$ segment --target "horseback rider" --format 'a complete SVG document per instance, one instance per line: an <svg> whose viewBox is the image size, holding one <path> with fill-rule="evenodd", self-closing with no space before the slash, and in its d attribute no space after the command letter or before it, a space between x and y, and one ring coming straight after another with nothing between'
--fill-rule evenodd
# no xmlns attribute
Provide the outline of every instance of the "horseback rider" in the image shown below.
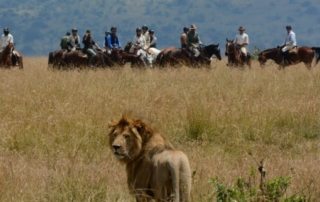
<svg viewBox="0 0 320 202"><path fill-rule="evenodd" d="M292 30L292 27L289 25L287 25L286 28L287 32L287 36L286 37L285 42L281 50L282 52L283 60L283 64L287 64L290 63L289 60L289 51L296 47L297 46L296 35Z"/></svg>
<svg viewBox="0 0 320 202"><path fill-rule="evenodd" d="M133 52L137 51L137 55L139 55L139 50L144 49L146 45L146 41L144 36L143 36L141 28L136 28L136 34L133 39L132 44L133 44L129 52L131 53L135 53Z"/></svg>
<svg viewBox="0 0 320 202"><path fill-rule="evenodd" d="M157 38L154 33L154 30L149 30L150 42L150 43L149 47L152 48L156 48L157 44Z"/></svg>
<svg viewBox="0 0 320 202"><path fill-rule="evenodd" d="M117 28L115 27L111 27L110 32L106 32L105 41L105 48L106 48L108 53L111 54L111 50L116 49L120 49L121 47L119 39L117 35Z"/></svg>
<svg viewBox="0 0 320 202"><path fill-rule="evenodd" d="M142 33L142 29L138 27L137 29L136 27L136 34L133 39L131 48L130 48L129 52L131 53L135 53L141 60L145 66L147 65L146 62L147 53L145 48L146 46L146 41L144 35Z"/></svg>
<svg viewBox="0 0 320 202"><path fill-rule="evenodd" d="M77 28L72 28L71 32L70 41L70 45L72 50L75 51L73 50L77 50L81 49L80 46L80 35L79 37Z"/></svg>
<svg viewBox="0 0 320 202"><path fill-rule="evenodd" d="M10 44L8 43L14 44L14 39L12 35L10 33L9 28L4 28L3 31L3 33L1 37L1 48L0 52L1 52Z"/></svg>
<svg viewBox="0 0 320 202"><path fill-rule="evenodd" d="M183 30L183 32L180 36L180 40L181 48L182 48L186 49L188 46L188 42L187 38L188 40L187 36L189 29L188 27L184 27Z"/></svg>
<svg viewBox="0 0 320 202"><path fill-rule="evenodd" d="M94 57L97 55L96 50L100 50L100 48L96 42L94 41L90 30L89 31L88 29L83 37L82 42L84 45L84 52L88 54L89 58L89 64L91 64Z"/></svg>
<svg viewBox="0 0 320 202"><path fill-rule="evenodd" d="M238 30L239 32L239 34L237 34L234 40L234 42L237 46L237 48L239 48L241 52L243 57L245 60L248 59L249 55L247 48L247 47L249 44L249 37L247 33L245 33L245 28L242 26L240 26Z"/></svg>
<svg viewBox="0 0 320 202"><path fill-rule="evenodd" d="M62 50L71 51L71 43L70 36L70 32L68 32L61 38L60 45L60 46Z"/></svg>
<svg viewBox="0 0 320 202"><path fill-rule="evenodd" d="M144 25L142 27L142 34L144 37L146 42L145 45L145 47L143 48L148 49L150 46L150 41L151 43L150 37L149 30L148 26Z"/></svg>
<svg viewBox="0 0 320 202"><path fill-rule="evenodd" d="M197 28L195 24L192 24L190 27L189 31L187 35L187 45L188 49L192 52L195 57L201 56L200 55L200 45L201 43L200 38L197 32L196 31Z"/></svg>
<svg viewBox="0 0 320 202"><path fill-rule="evenodd" d="M14 45L14 39L12 34L10 34L10 32L9 28L4 28L3 31L3 33L1 37L0 44L0 55L6 47L10 44ZM18 65L17 61L19 56L19 54L18 52L14 50L14 46L11 50L12 52L12 59L13 65Z"/></svg>

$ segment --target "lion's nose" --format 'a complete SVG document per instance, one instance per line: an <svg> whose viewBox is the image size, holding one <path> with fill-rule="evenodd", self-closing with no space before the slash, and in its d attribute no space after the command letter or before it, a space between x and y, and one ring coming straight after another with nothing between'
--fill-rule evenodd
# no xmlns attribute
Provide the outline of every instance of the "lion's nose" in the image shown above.
<svg viewBox="0 0 320 202"><path fill-rule="evenodd" d="M119 145L112 145L113 149L116 151L120 149L122 147Z"/></svg>

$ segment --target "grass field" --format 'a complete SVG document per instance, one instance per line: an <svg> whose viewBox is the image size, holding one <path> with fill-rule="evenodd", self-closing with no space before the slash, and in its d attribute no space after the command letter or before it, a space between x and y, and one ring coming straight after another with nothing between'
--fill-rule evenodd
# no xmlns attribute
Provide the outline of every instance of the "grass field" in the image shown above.
<svg viewBox="0 0 320 202"><path fill-rule="evenodd" d="M257 160L266 159L267 178L278 176L290 176L292 180L287 193L303 193L312 197L312 202L320 199L320 71L318 66L309 71L302 65L292 66L280 72L273 63L262 69L256 63L251 70L228 69L224 61L213 64L213 69L189 69L191 68L140 70L126 68L119 70L75 71L48 71L46 58L25 58L25 70L0 70L0 201L133 201L133 197L129 195L126 184L125 168L117 162L109 150L106 135L108 131L107 123L114 119L119 119L123 113L131 113L146 120L159 131L166 135L176 147L186 152L189 157L192 169L195 173L193 180L192 197L194 201L214 201L214 188L208 181L217 176L222 182L229 184L239 177L248 178L251 172L257 172Z"/></svg>

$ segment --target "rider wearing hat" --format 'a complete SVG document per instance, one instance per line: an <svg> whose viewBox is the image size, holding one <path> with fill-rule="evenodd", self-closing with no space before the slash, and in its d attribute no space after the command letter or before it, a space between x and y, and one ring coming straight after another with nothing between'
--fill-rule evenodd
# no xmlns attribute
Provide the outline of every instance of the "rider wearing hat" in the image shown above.
<svg viewBox="0 0 320 202"><path fill-rule="evenodd" d="M150 46L148 47L152 48L156 48L157 44L156 46L157 42L157 38L154 33L154 30L150 29L152 30L149 30L150 42Z"/></svg>
<svg viewBox="0 0 320 202"><path fill-rule="evenodd" d="M84 49L85 53L87 53L89 57L89 64L91 64L93 59L97 54L95 50L101 50L97 43L94 41L90 30L87 30L84 36L83 37L82 43L84 44Z"/></svg>
<svg viewBox="0 0 320 202"><path fill-rule="evenodd" d="M121 47L117 34L117 28L115 27L111 27L110 32L106 32L105 41L105 48L110 50L115 49L120 49Z"/></svg>
<svg viewBox="0 0 320 202"><path fill-rule="evenodd" d="M145 45L144 49L148 49L150 46L150 37L149 30L148 26L144 25L142 27L142 34L144 37L146 42Z"/></svg>
<svg viewBox="0 0 320 202"><path fill-rule="evenodd" d="M61 49L64 50L70 51L71 50L70 37L70 32L66 32L66 34L61 38L60 45Z"/></svg>
<svg viewBox="0 0 320 202"><path fill-rule="evenodd" d="M9 43L13 44L14 42L13 36L10 33L9 28L4 28L3 31L3 33L1 37L1 48L0 52L1 52L6 48Z"/></svg>
<svg viewBox="0 0 320 202"><path fill-rule="evenodd" d="M70 41L70 45L72 49L73 50L80 49L80 35L79 37L77 28L72 28L71 32Z"/></svg>
<svg viewBox="0 0 320 202"><path fill-rule="evenodd" d="M194 55L196 57L200 56L200 50L199 50L201 42L197 32L196 31L197 28L195 24L192 24L189 29L189 31L187 35L187 44L188 48Z"/></svg>
<svg viewBox="0 0 320 202"><path fill-rule="evenodd" d="M286 37L285 42L282 49L281 48L282 52L283 58L283 63L289 63L288 59L289 51L297 46L296 35L292 30L292 27L289 25L287 25L286 28L287 32L287 36Z"/></svg>
<svg viewBox="0 0 320 202"><path fill-rule="evenodd" d="M134 53L136 49L137 50L144 49L146 45L146 41L145 38L142 33L142 29L138 27L137 29L136 27L136 33L133 39L132 44L133 44L130 50L131 53Z"/></svg>
<svg viewBox="0 0 320 202"><path fill-rule="evenodd" d="M238 30L239 32L240 33L236 35L234 42L239 48L241 52L244 55L245 59L248 55L248 52L247 47L249 44L249 37L247 33L245 33L245 28L241 26L240 26Z"/></svg>

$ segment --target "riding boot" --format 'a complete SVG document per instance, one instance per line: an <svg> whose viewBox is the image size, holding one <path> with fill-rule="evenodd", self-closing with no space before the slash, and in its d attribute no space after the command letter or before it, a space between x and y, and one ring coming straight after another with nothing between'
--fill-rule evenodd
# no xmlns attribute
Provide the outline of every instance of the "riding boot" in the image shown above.
<svg viewBox="0 0 320 202"><path fill-rule="evenodd" d="M288 51L284 51L286 52L282 52L283 61L283 65L288 65L289 64L288 55L289 55Z"/></svg>

